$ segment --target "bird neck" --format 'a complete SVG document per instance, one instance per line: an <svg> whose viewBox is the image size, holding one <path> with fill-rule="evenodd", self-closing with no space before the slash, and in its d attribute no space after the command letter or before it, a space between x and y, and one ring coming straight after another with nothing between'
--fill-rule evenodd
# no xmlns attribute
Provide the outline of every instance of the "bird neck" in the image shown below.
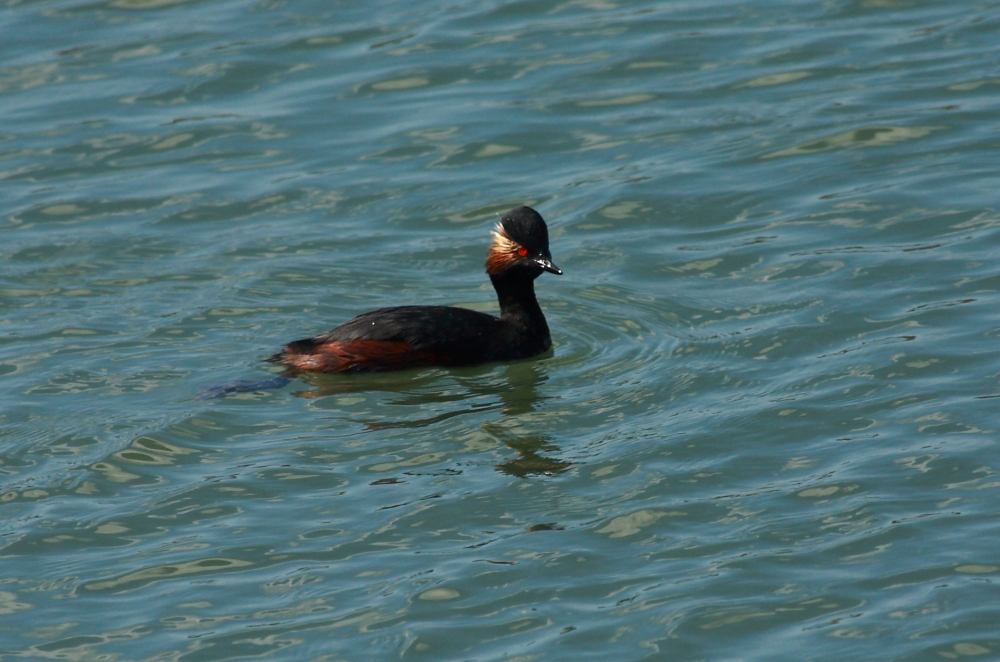
<svg viewBox="0 0 1000 662"><path fill-rule="evenodd" d="M531 274L518 273L517 270L510 269L502 273L489 276L498 296L502 320L520 320L532 322L540 321L544 326L545 320L535 295L533 287L534 278Z"/></svg>

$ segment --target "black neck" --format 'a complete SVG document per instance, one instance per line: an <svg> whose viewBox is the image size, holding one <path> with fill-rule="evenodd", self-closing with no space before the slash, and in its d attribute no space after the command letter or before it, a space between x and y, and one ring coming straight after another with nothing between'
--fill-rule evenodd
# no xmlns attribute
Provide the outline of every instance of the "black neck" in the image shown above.
<svg viewBox="0 0 1000 662"><path fill-rule="evenodd" d="M512 267L499 274L490 276L498 297L501 310L497 340L496 358L504 360L523 358L534 356L548 349L551 345L550 333L542 311L536 299L533 287L534 279L541 273L541 269L528 269L517 267Z"/></svg>
<svg viewBox="0 0 1000 662"><path fill-rule="evenodd" d="M498 297L501 313L501 319L539 320L544 324L544 317L534 293L533 285L535 274L524 272L518 269L509 269L504 272L490 277Z"/></svg>

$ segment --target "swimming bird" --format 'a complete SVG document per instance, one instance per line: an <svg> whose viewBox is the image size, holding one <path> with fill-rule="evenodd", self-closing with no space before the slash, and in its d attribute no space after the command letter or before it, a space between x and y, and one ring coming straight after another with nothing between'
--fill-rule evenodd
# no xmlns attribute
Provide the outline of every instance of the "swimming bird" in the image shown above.
<svg viewBox="0 0 1000 662"><path fill-rule="evenodd" d="M287 366L292 375L307 372L350 373L393 370L432 366L464 366L529 358L545 352L551 345L550 331L534 292L534 280L544 272L561 275L562 271L552 262L546 223L537 211L527 206L520 206L505 213L496 227L486 261L486 270L499 299L500 316L449 306L403 306L378 309L358 316L323 334L291 342L267 360Z"/></svg>

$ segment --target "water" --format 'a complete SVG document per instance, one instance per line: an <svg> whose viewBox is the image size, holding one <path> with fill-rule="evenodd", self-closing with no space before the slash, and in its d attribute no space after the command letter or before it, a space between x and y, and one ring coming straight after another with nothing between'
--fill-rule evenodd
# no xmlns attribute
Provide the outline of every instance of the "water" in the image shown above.
<svg viewBox="0 0 1000 662"><path fill-rule="evenodd" d="M930 660L999 657L997 377L999 215L996 208L1000 3L903 0L756 3L568 1L410 3L83 1L10 2L0 10L0 436L0 652L11 659L237 660ZM317 375L274 390L199 401L199 391L228 380L273 377L263 359L287 341L320 332L373 307L421 302L497 310L482 264L495 214L525 202L549 220L553 255L565 276L542 275L536 288L554 334L552 355L516 364L341 378Z"/></svg>

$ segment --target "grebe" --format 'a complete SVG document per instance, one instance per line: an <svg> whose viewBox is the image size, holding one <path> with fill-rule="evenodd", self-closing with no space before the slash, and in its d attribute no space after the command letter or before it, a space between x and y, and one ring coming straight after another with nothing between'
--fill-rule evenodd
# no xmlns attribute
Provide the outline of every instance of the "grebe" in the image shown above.
<svg viewBox="0 0 1000 662"><path fill-rule="evenodd" d="M486 261L486 270L496 291L500 306L500 317L467 309L447 306L404 306L379 309L360 315L324 334L290 343L267 361L287 365L292 374L307 372L347 373L394 370L430 366L464 366L529 358L544 352L551 347L550 331L534 293L533 281L545 271L561 276L562 270L553 264L549 249L547 226L540 214L530 207L522 206L505 213L496 227Z"/></svg>

